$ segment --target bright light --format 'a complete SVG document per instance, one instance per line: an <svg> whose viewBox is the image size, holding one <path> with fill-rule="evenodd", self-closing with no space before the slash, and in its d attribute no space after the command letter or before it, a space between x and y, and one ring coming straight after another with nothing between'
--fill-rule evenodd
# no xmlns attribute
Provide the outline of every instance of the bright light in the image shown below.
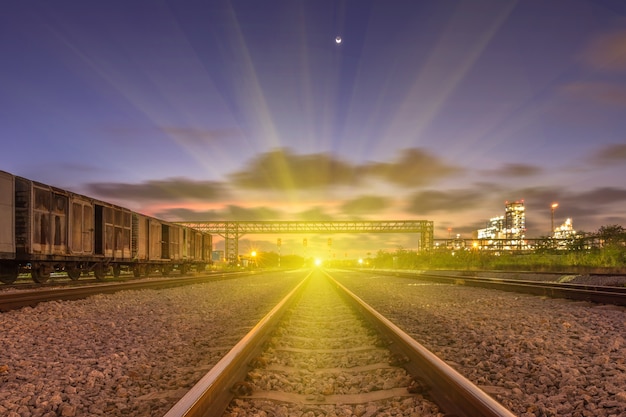
<svg viewBox="0 0 626 417"><path fill-rule="evenodd" d="M552 210L553 209L557 208L559 204L557 203L553 203L551 206Z"/></svg>
<svg viewBox="0 0 626 417"><path fill-rule="evenodd" d="M318 258L316 259L315 260L315 264L316 266L320 266L322 264L322 260Z"/></svg>
<svg viewBox="0 0 626 417"><path fill-rule="evenodd" d="M342 42L342 38L339 36L338 35L335 39L336 44L341 44Z"/></svg>
<svg viewBox="0 0 626 417"><path fill-rule="evenodd" d="M256 257L257 253L256 251L252 251L251 254L252 257Z"/></svg>
<svg viewBox="0 0 626 417"><path fill-rule="evenodd" d="M359 264L363 264L363 259L360 258L358 261Z"/></svg>

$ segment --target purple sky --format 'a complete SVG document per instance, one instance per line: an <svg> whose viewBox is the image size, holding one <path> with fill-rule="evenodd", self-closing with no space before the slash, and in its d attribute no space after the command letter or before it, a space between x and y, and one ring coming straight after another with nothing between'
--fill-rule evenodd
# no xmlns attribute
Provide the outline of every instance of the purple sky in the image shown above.
<svg viewBox="0 0 626 417"><path fill-rule="evenodd" d="M551 202L558 202L555 224L572 217L575 229L591 232L606 224L626 225L626 7L623 0L513 1L500 0L444 1L255 1L23 1L4 3L0 15L0 169L171 220L286 220L419 219L435 221L435 237L446 237L449 228L467 238L490 218L504 214L504 201L525 200L529 238L549 234ZM402 236L336 236L336 251L414 247L416 243Z"/></svg>

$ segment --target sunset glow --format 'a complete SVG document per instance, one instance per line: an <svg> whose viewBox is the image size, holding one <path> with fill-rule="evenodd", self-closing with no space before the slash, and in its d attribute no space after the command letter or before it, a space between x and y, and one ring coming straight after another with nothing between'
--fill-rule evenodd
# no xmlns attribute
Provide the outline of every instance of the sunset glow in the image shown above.
<svg viewBox="0 0 626 417"><path fill-rule="evenodd" d="M0 134L7 139L0 157L0 169L172 221L231 220L287 220L418 219L435 221L435 237L458 235L467 239L504 211L503 201L525 200L527 237L540 237L569 218L575 230L593 231L606 224L626 224L626 200L625 87L626 4L576 0L564 2L434 1L393 3L371 0L341 4L334 0L202 3L192 5L166 0L161 5L114 1L92 8L80 1L38 3L38 8L10 1L0 19L6 41L0 43L3 60ZM415 237L391 235L334 236L331 250L324 243L328 236L310 236L309 254L325 259L349 256L360 257L380 249L416 248ZM283 238L285 253L304 253L301 236L243 237L242 246L254 238L259 251L276 250L276 237Z"/></svg>

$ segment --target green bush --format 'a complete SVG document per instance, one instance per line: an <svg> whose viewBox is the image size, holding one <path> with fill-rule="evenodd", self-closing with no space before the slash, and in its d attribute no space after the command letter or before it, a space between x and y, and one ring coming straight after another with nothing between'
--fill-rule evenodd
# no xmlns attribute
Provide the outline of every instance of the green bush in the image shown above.
<svg viewBox="0 0 626 417"><path fill-rule="evenodd" d="M374 267L386 269L442 269L465 270L519 270L541 272L558 272L571 270L582 271L614 270L618 271L626 269L626 248L621 246L610 246L606 248L583 251L574 251L562 250L549 253L543 252L536 253L518 252L495 252L471 249L449 250L440 250L422 253L418 253L400 249L392 253L380 251L371 262Z"/></svg>

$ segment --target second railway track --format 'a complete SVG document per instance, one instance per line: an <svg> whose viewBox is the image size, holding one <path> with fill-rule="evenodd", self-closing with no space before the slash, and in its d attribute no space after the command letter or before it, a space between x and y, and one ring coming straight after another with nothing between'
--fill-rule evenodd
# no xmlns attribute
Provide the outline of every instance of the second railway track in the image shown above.
<svg viewBox="0 0 626 417"><path fill-rule="evenodd" d="M322 271L316 270L273 310L217 365L184 397L165 416L224 416L233 417L259 415L287 416L292 415L322 416L331 415L377 415L388 412L392 415L451 416L512 416L511 413L370 308Z"/></svg>
<svg viewBox="0 0 626 417"><path fill-rule="evenodd" d="M455 274L443 273L436 271L402 271L388 270L386 271L376 271L377 274L394 276L441 283L445 284L462 285L501 290L555 298L562 298L581 301L622 306L626 306L626 287L601 285L535 281L516 278L500 278L481 276L479 272L472 276L464 275L460 272Z"/></svg>

